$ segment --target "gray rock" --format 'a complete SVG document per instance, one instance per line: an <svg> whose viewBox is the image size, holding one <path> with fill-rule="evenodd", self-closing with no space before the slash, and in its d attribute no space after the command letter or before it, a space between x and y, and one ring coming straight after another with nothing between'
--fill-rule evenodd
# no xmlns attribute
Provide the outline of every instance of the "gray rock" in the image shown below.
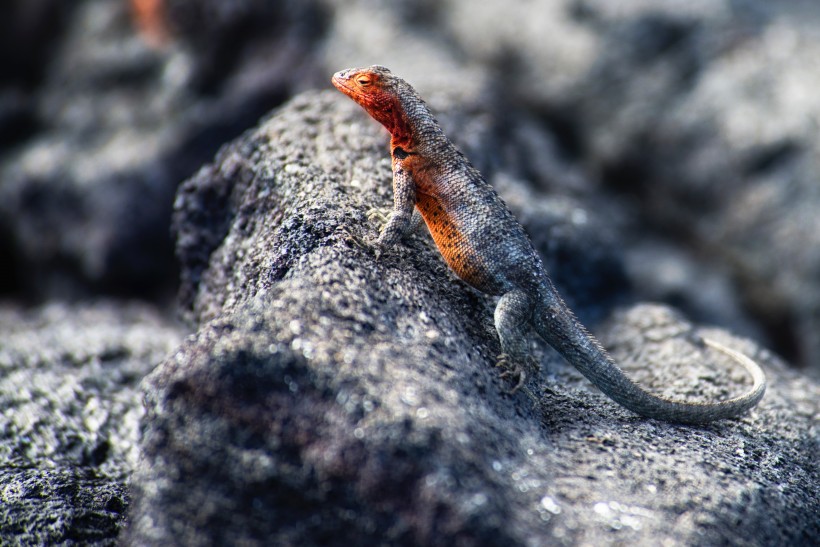
<svg viewBox="0 0 820 547"><path fill-rule="evenodd" d="M310 2L291 5L253 1L236 15L222 13L198 18L198 33L186 28L160 46L153 46L137 32L125 1L86 0L56 12L67 22L50 39L53 50L40 84L28 93L0 92L0 146L4 131L22 133L7 137L18 146L3 151L0 168L0 256L7 260L0 281L0 291L38 302L51 298L75 299L101 294L166 300L175 290L176 271L169 229L175 187L215 154L221 144L236 136L302 86L310 86L315 65L309 56L317 37L304 29L322 30ZM44 65L39 53L17 44L15 54L31 64ZM23 14L53 11L39 1L18 9ZM203 3L174 1L172 15L179 10Z"/></svg>
<svg viewBox="0 0 820 547"><path fill-rule="evenodd" d="M819 4L794 1L774 4L751 1L694 3L690 10L670 10L666 1L642 0L631 10L616 10L611 2L586 1L584 24L598 32L602 50L591 70L577 82L565 105L575 121L586 159L611 189L642 200L640 231L650 224L675 239L706 252L714 262L723 263L729 271L741 305L767 333L774 346L789 359L805 366L820 367L820 287L820 227L816 213L820 204L816 173L820 170L820 141L815 122L820 116L820 103L809 90L818 87L817 59L820 53Z"/></svg>
<svg viewBox="0 0 820 547"><path fill-rule="evenodd" d="M38 309L24 310L6 305L0 309L0 433L0 545L113 544L123 526L129 499L127 483L138 457L136 441L142 409L137 383L181 340L180 331L146 306L103 303L76 305L51 304Z"/></svg>
<svg viewBox="0 0 820 547"><path fill-rule="evenodd" d="M302 89L326 86L330 72L379 61L411 81L438 111L443 127L498 189L525 225L565 295L639 381L666 393L698 399L723 397L742 388L744 378L727 363L690 342L698 331L669 308L635 304L660 298L699 323L728 327L800 363L819 364L817 218L817 3L804 0L690 0L685 6L657 0L534 0L526 3L212 0L163 0L170 41L154 49L137 33L122 0L12 1L0 22L6 80L0 87L0 295L19 300L118 294L156 300L176 288L169 230L175 185L271 108ZM794 544L817 542L817 383L787 370L767 351L717 330L708 332L764 362L773 385L759 408L743 419L694 430L638 419L605 399L547 348L533 342L544 372L531 387L539 401L507 396L493 366L498 349L491 322L492 302L454 279L422 233L376 261L349 236L375 237L377 227L364 213L392 200L384 133L341 95L305 95L223 151L179 190L173 222L182 279L182 312L199 332L144 383L149 410L127 541L136 544L211 543L219 539L255 542L553 543ZM179 339L179 328L140 307L96 303L0 309L0 543L113 543L123 525L141 407L133 386Z"/></svg>
<svg viewBox="0 0 820 547"><path fill-rule="evenodd" d="M605 307L597 331L634 379L662 393L697 400L731 396L744 388L744 373L695 342L704 333L755 357L767 370L771 386L762 404L744 417L699 428L678 427L634 416L597 392L576 371L539 342L533 348L543 370L531 383L532 399L523 391L511 397L493 365L499 349L492 325L492 300L471 290L446 269L426 234L417 234L378 259L354 240L376 237L377 227L365 217L369 208L390 205L390 169L384 133L345 97L329 92L302 95L220 152L218 158L180 188L174 223L183 278L182 305L198 332L144 381L147 410L126 543L137 545L191 544L579 544L800 544L817 537L818 483L816 420L820 390L815 382L789 370L770 352L720 330L695 327L664 306L634 304L616 313ZM589 238L595 256L592 230L566 228L570 238ZM533 208L547 209L544 194L533 194ZM572 226L571 218L557 212L555 226ZM535 238L542 251L547 238Z"/></svg>
<svg viewBox="0 0 820 547"><path fill-rule="evenodd" d="M330 3L334 22L323 55L329 71L378 61L407 78L435 105L439 95L449 92L481 104L500 119L519 109L541 126L553 129L562 153L587 168L588 175L570 188L626 205L635 200L632 216L643 217L623 227L640 246L655 245L655 240L642 241L651 225L651 239L662 234L668 246L687 249L689 269L711 269L713 274L731 277L730 294L704 302L697 281L658 288L645 296L665 296L698 316L711 316L725 325L765 334L780 353L802 366L820 367L820 294L816 281L820 275L817 210L820 206L816 174L820 168L820 142L816 128L820 105L811 90L817 88L820 4L799 0L774 3L757 0L689 1L685 7L662 0L535 0L520 5L507 2L440 2L422 7L405 3L362 1ZM555 172L533 165L540 152L523 134L508 130L510 146L531 152L520 157L530 182L564 192L568 187ZM513 114L511 127L521 122Z"/></svg>

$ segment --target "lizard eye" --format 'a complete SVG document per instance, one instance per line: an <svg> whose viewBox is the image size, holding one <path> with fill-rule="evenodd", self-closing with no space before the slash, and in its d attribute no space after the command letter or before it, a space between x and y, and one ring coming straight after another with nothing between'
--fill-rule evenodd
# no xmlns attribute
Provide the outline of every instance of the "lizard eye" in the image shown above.
<svg viewBox="0 0 820 547"><path fill-rule="evenodd" d="M356 78L357 83L362 87L367 87L371 85L372 81L370 77L366 75L361 75Z"/></svg>

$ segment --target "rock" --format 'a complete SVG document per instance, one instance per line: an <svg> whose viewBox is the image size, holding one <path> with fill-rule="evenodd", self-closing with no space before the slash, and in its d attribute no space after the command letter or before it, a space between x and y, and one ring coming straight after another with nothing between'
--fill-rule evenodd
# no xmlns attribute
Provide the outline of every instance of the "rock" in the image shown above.
<svg viewBox="0 0 820 547"><path fill-rule="evenodd" d="M215 538L262 543L402 542L407 543L679 543L801 544L815 540L816 530L817 374L787 371L767 346L794 363L820 364L817 220L817 4L800 0L691 0L684 6L657 0L532 0L526 3L466 2L135 0L11 0L0 21L0 297L10 303L0 307L0 543L210 543ZM355 242L378 233L366 212L392 202L385 134L352 103L335 93L301 95L192 174L267 111L306 89L327 87L331 72L376 61L412 82L436 111L445 130L499 191L527 229L565 297L638 381L665 393L699 400L727 396L744 386L741 372L693 342L702 331L754 356L765 365L772 384L761 406L742 419L700 428L676 428L635 417L604 398L540 342L532 347L544 370L531 387L538 402L508 395L493 366L499 350L491 322L493 302L467 288L450 274L423 233L376 260ZM180 310L196 333L147 380L142 463L130 489L141 404L134 385L180 339L180 329L155 309L97 300L111 295L168 304L180 273ZM130 530L119 538L132 496Z"/></svg>
<svg viewBox="0 0 820 547"><path fill-rule="evenodd" d="M815 212L820 205L816 174L820 167L820 142L814 121L820 117L820 104L808 90L816 88L820 35L813 23L820 15L816 5L791 1L777 7L755 1L694 3L689 10L669 10L666 2L633 2L640 8L622 11L609 2L585 1L585 26L596 29L602 48L593 68L577 82L564 110L574 119L585 158L609 188L642 201L640 231L650 224L677 240L708 253L713 262L724 264L729 270L741 307L758 322L780 354L804 366L820 367L820 291L816 282L820 274L820 226Z"/></svg>
<svg viewBox="0 0 820 547"><path fill-rule="evenodd" d="M38 301L54 296L78 298L99 293L163 299L176 287L168 222L174 188L226 141L297 90L326 84L327 74L340 67L380 59L413 82L448 121L452 109L465 118L464 132L452 135L491 180L510 178L529 182L595 208L594 219L621 208L619 231L628 231L640 247L685 250L685 269L707 270L706 275L726 278L720 298L702 298L698 282L680 283L680 276L642 296L670 301L691 313L766 339L793 362L816 363L816 260L813 236L815 137L810 125L814 104L800 90L813 88L810 66L817 38L808 22L817 10L807 3L695 2L671 11L664 2L535 1L522 10L498 4L372 2L273 4L256 0L230 2L164 0L155 16L169 36L155 49L136 35L124 2L89 0L66 7L51 0L10 4L7 43L27 45L9 59L13 86L0 90L0 139L15 145L0 164L0 260L10 265L0 275L0 293ZM650 221L667 241L643 241ZM635 194L642 200L638 211L610 205L628 204ZM490 113L494 124L466 121ZM629 254L624 258L631 269L642 267ZM492 154L479 153L492 141ZM450 109L456 96L462 108ZM648 218L624 223L639 214Z"/></svg>
<svg viewBox="0 0 820 547"><path fill-rule="evenodd" d="M30 311L6 305L0 307L0 409L0 516L0 543L7 545L59 544L66 542L113 544L124 524L129 498L127 483L138 458L136 443L140 418L143 412L138 386L142 377L181 341L180 330L146 306L103 303L76 305L52 304Z"/></svg>
<svg viewBox="0 0 820 547"><path fill-rule="evenodd" d="M543 369L531 384L533 398L522 391L511 397L493 365L499 349L492 325L492 300L471 290L446 269L426 234L417 234L379 258L356 242L377 235L365 212L390 204L390 168L384 133L345 97L329 92L300 95L256 128L222 149L215 161L179 187L174 223L182 274L182 305L198 332L144 381L147 410L125 544L141 545L234 543L251 544L508 544L705 543L794 544L817 535L817 439L812 430L820 393L816 382L787 369L775 356L750 341L692 325L664 306L633 304L617 313L605 308L598 332L632 377L658 392L694 400L725 398L748 387L742 371L692 341L705 333L754 357L766 368L771 384L765 400L748 415L702 427L679 427L637 417L596 392L575 370L540 343L533 349ZM532 194L532 208L545 207L543 194ZM565 228L576 237L592 237L591 233Z"/></svg>
<svg viewBox="0 0 820 547"><path fill-rule="evenodd" d="M125 1L87 0L66 11L64 30L51 39L53 53L40 85L30 93L0 92L0 134L13 131L17 147L7 151L0 162L1 257L8 257L0 291L37 303L51 298L76 299L98 294L166 300L175 292L176 268L169 230L176 185L214 155L220 145L239 134L300 87L314 82L315 62L309 57L315 38L305 27L321 29L314 7L306 2L292 8L252 1L240 16L200 18L199 34L189 29L157 48L136 32ZM173 12L200 2L174 2ZM213 48L201 47L206 38Z"/></svg>
<svg viewBox="0 0 820 547"><path fill-rule="evenodd" d="M729 296L703 301L697 280L660 289L696 315L715 317L723 324L764 335L783 356L803 366L820 367L820 294L816 280L820 274L820 259L816 210L820 203L815 174L820 168L820 140L815 129L820 105L814 98L820 37L815 23L820 16L817 4L797 0L775 4L757 0L689 2L685 8L660 0L636 0L614 3L607 0L536 0L514 8L506 2L443 2L415 10L400 2L350 2L336 7L324 56L329 72L345 66L369 64L375 59L407 78L435 105L438 95L452 91L481 103L500 120L516 109L553 131L561 152L588 169L583 193L609 197L608 202L635 203L631 216L646 216L622 227L641 246L656 246L656 241L643 241L649 224L674 247L687 249L692 269L712 268L714 274L731 277ZM529 169L527 181L561 190L552 171ZM512 138L511 146L528 147L527 139ZM538 148L531 148L523 163L538 157ZM520 117L512 115L510 127L520 123Z"/></svg>

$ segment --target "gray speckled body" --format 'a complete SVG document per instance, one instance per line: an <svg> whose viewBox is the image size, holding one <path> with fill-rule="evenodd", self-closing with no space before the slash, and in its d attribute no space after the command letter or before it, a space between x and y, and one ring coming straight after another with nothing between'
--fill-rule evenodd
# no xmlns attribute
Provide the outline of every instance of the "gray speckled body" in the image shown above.
<svg viewBox="0 0 820 547"><path fill-rule="evenodd" d="M527 235L496 192L445 135L426 105L411 86L382 66L343 70L334 75L332 84L357 102L390 131L394 194L394 209L376 245L382 248L391 247L413 228L413 211L418 209L445 261L458 276L480 291L500 297L494 317L502 348L523 378L525 373L521 367L528 359L526 341L530 325L565 358L613 400L641 415L681 423L702 423L735 416L746 411L759 402L765 392L765 376L756 363L744 355L709 340L703 342L729 356L748 369L755 383L747 393L729 400L713 403L690 403L675 401L652 395L627 378L610 356L579 322L557 293Z"/></svg>

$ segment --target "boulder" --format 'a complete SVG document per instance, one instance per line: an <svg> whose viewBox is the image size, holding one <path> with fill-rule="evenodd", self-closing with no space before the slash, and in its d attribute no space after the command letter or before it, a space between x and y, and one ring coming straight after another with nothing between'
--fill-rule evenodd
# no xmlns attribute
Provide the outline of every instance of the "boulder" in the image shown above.
<svg viewBox="0 0 820 547"><path fill-rule="evenodd" d="M596 329L633 378L664 395L703 400L727 397L749 388L744 372L697 342L704 333L752 356L764 366L771 380L766 399L747 415L701 427L681 427L638 417L607 399L542 343L533 347L542 372L514 396L494 365L499 348L492 324L493 300L470 289L445 267L427 234L421 232L379 257L360 242L377 236L378 224L367 220L368 209L389 206L391 173L384 132L341 94L327 92L302 94L244 136L223 148L215 160L179 188L174 223L183 278L183 306L197 332L144 381L146 412L126 543L135 545L188 544L392 544L709 543L800 544L818 533L814 421L817 414L818 386L785 367L777 357L750 341L692 324L668 307L641 303L605 308ZM579 229L574 237L593 237Z"/></svg>

